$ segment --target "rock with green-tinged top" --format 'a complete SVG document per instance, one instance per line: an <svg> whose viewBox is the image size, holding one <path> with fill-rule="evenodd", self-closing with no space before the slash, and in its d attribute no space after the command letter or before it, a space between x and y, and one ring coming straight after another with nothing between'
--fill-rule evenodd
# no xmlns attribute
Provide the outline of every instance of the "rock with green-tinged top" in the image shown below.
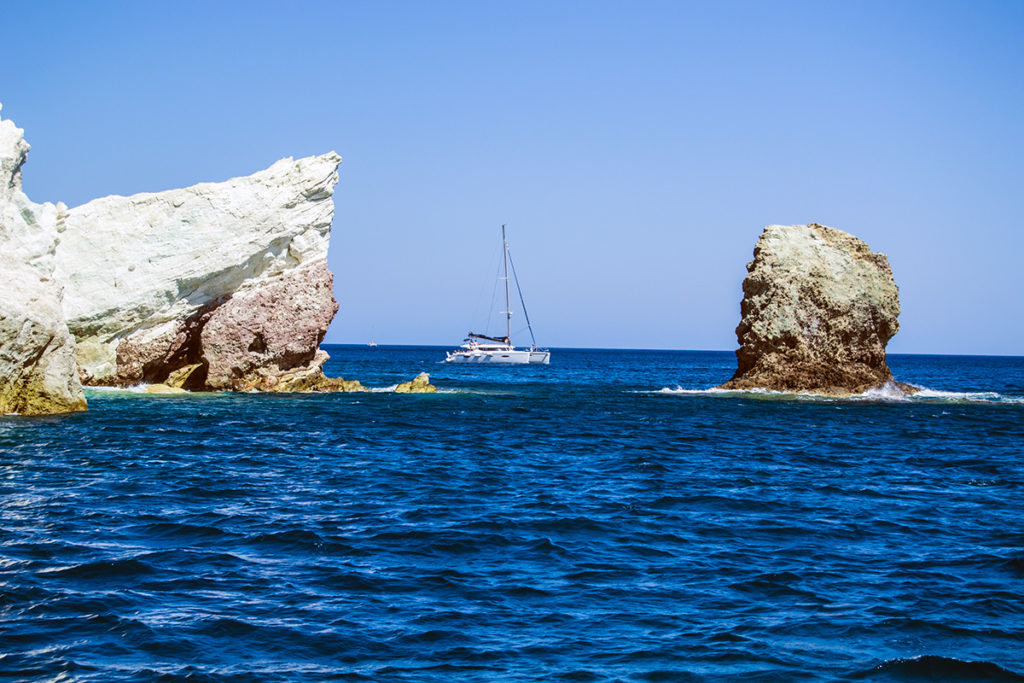
<svg viewBox="0 0 1024 683"><path fill-rule="evenodd" d="M421 373L410 382L402 383L396 386L395 393L433 393L437 391L437 388L429 383L429 375L426 373Z"/></svg>

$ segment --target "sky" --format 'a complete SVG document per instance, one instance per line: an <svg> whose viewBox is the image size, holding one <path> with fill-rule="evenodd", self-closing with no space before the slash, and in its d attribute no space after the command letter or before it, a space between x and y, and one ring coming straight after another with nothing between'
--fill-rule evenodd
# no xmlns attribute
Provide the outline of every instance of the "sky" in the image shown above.
<svg viewBox="0 0 1024 683"><path fill-rule="evenodd" d="M342 157L329 259L341 308L326 337L327 343L458 344L469 329L500 329L500 305L491 304L500 251L500 226L507 223L511 248L539 344L556 347L734 349L745 264L764 225L818 222L850 232L888 256L902 299L901 330L889 344L890 352L1024 355L1024 304L1020 295L1024 234L1024 2L716 2L584 0L375 2L10 2L4 4L5 56L0 73L1 115L24 129L31 148L23 185L30 199L78 205L99 196L163 190L254 173L279 159L337 151ZM519 306L514 306L514 341L527 342Z"/></svg>

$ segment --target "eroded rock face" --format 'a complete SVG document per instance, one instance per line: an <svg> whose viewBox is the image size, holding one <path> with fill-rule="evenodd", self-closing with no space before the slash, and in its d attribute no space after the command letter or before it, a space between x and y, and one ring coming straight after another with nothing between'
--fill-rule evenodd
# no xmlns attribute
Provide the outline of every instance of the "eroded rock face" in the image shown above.
<svg viewBox="0 0 1024 683"><path fill-rule="evenodd" d="M61 306L61 288L53 276L58 217L63 205L33 204L21 190L21 171L29 149L22 132L10 120L0 120L0 414L38 415L85 410L87 406L76 369L76 344L66 325Z"/></svg>
<svg viewBox="0 0 1024 683"><path fill-rule="evenodd" d="M305 390L335 386L319 370L327 356L317 349L337 309L326 259L340 157L333 153L296 160L284 159L255 175L158 193L105 197L68 210L62 221L63 235L56 251L55 277L66 285L63 305L70 329L78 340L78 359L82 380L88 384L119 385L168 382L187 389L240 390L281 390L302 375Z"/></svg>
<svg viewBox="0 0 1024 683"><path fill-rule="evenodd" d="M75 356L75 342L64 322L59 297L60 289L52 279L42 277L31 267L2 255L0 259L0 277L3 293L0 297L0 414L41 415L85 410L87 406L77 372Z"/></svg>
<svg viewBox="0 0 1024 683"><path fill-rule="evenodd" d="M873 253L867 244L846 232L816 224L791 226L767 225L758 242L743 285L742 319L736 331L739 344L737 373L722 388L740 390L758 388L789 392L808 392L839 396L858 394L893 382L884 351L889 340L899 329L897 320L900 310L897 290L886 255ZM912 386L896 384L901 389L910 393Z"/></svg>
<svg viewBox="0 0 1024 683"><path fill-rule="evenodd" d="M324 261L316 261L308 266L290 271L267 281L257 288L237 293L212 311L202 330L200 338L202 358L207 362L206 386L216 389L246 388L253 380L294 368L308 367L313 361L325 333L338 308L333 296L333 278Z"/></svg>

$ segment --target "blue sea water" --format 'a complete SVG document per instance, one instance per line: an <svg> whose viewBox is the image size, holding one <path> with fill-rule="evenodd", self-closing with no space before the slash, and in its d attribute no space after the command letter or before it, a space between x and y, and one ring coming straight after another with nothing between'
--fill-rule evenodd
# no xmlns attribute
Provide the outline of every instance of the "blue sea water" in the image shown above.
<svg viewBox="0 0 1024 683"><path fill-rule="evenodd" d="M881 395L849 400L704 391L732 376L734 357L720 352L556 350L548 367L485 367L442 364L439 348L331 346L328 371L379 389L366 394L154 396L90 390L90 413L34 419L0 418L0 676L6 680L189 681L379 680L384 681L1024 681L1024 358L892 356L896 378L930 388L921 398L898 400ZM442 393L400 396L386 389L426 370Z"/></svg>

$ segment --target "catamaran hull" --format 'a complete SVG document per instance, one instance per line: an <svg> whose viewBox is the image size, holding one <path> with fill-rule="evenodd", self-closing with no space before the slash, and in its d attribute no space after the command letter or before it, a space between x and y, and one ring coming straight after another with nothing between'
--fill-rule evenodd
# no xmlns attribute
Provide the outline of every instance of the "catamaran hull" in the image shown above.
<svg viewBox="0 0 1024 683"><path fill-rule="evenodd" d="M450 363L475 363L498 364L550 364L550 351L515 351L464 351L449 353L445 360Z"/></svg>

